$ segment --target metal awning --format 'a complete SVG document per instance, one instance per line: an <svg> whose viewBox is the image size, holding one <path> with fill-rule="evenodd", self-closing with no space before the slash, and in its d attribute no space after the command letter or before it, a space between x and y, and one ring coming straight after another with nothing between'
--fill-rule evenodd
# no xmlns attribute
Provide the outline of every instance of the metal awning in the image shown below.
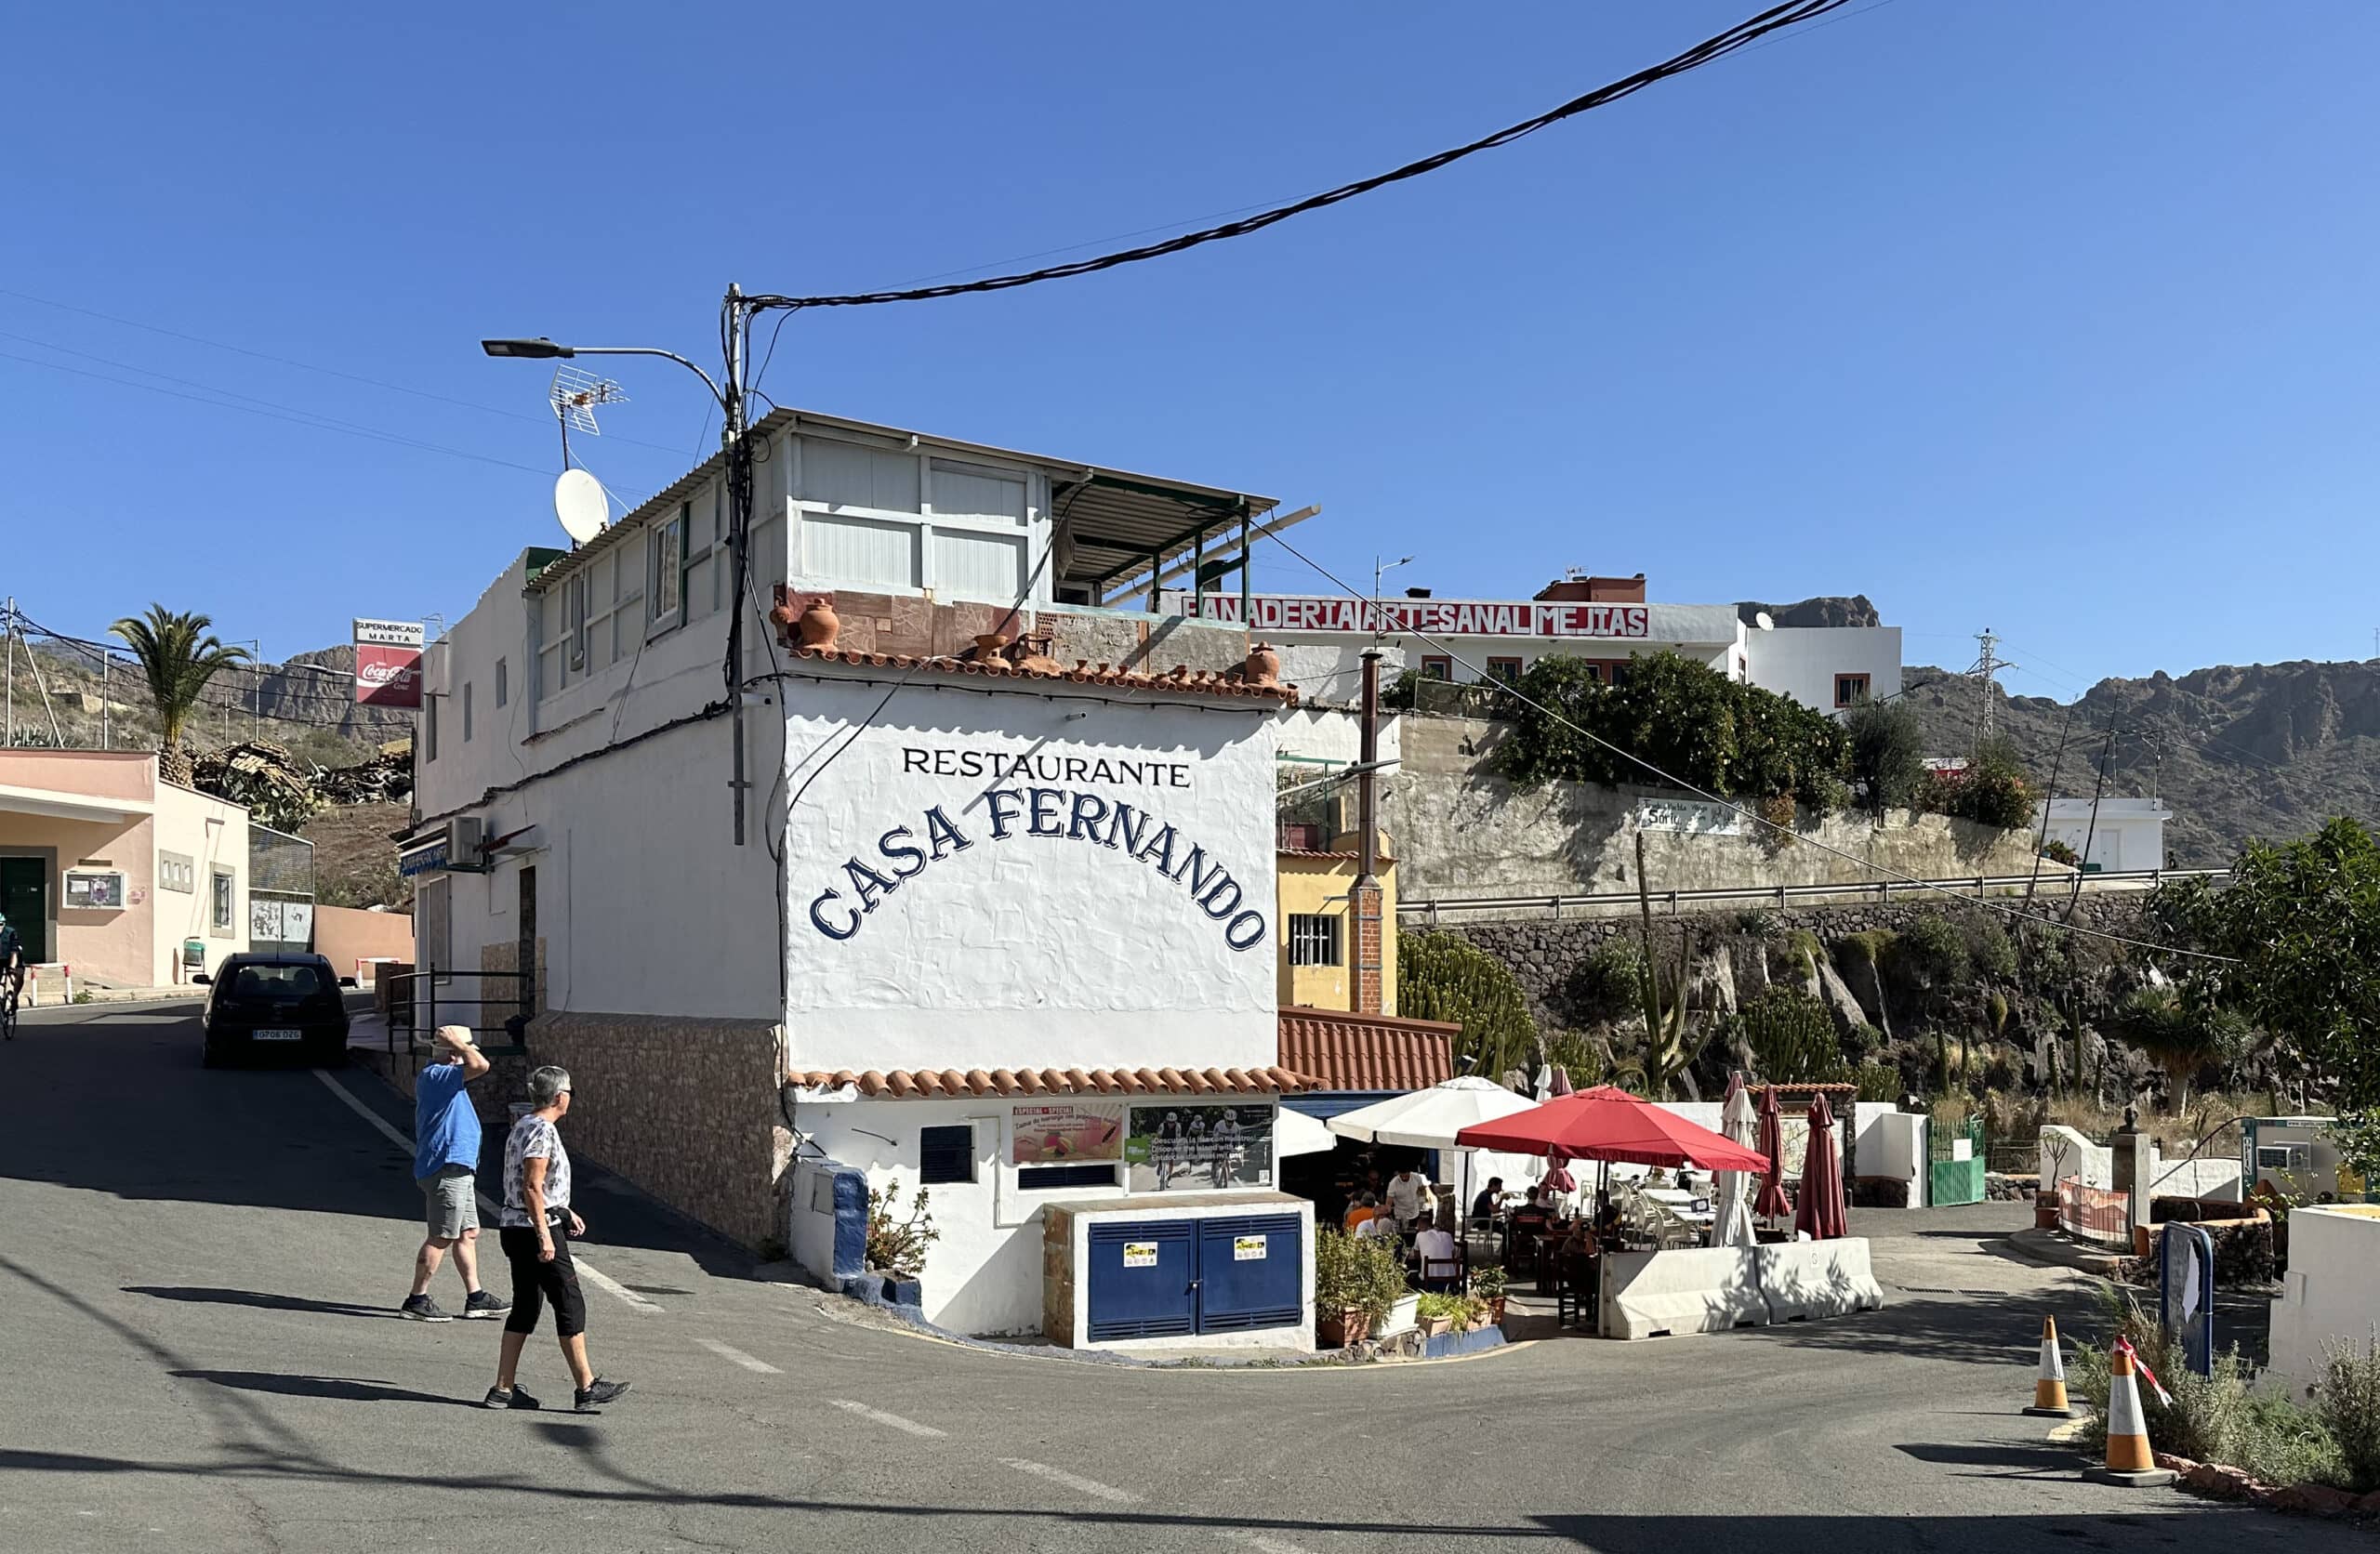
<svg viewBox="0 0 2380 1554"><path fill-rule="evenodd" d="M90 823L117 823L134 821L155 812L153 804L143 800L92 797L62 791L0 785L0 812Z"/></svg>

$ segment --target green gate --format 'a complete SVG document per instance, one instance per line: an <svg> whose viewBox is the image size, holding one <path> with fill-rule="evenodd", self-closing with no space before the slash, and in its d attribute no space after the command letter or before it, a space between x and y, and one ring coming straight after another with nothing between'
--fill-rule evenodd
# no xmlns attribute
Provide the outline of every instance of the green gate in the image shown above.
<svg viewBox="0 0 2380 1554"><path fill-rule="evenodd" d="M1981 1118L1970 1117L1962 1125L1935 1124L1929 1126L1928 1205L1941 1206L1982 1202L1985 1194L1986 1151Z"/></svg>

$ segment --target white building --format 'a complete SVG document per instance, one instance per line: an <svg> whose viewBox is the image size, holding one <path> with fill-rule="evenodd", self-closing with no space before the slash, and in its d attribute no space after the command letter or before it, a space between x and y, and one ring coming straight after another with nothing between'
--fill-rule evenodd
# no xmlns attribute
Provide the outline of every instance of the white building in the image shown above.
<svg viewBox="0 0 2380 1554"><path fill-rule="evenodd" d="M722 646L734 599L716 457L576 551L527 550L430 653L416 797L423 822L402 856L419 884L417 958L449 1000L527 998L527 1056L572 1069L574 1146L747 1245L780 1240L826 1277L859 1274L868 1195L927 1185L938 1236L919 1270L927 1318L970 1333L1049 1332L1062 1342L1310 1342L1311 1206L1275 1192L1271 1117L1299 1079L1277 1067L1273 777L1280 715L1297 697L1265 677L1241 628L1090 605L1135 563L1152 581L1271 501L798 412L763 420L739 696L727 694Z"/></svg>
<svg viewBox="0 0 2380 1554"><path fill-rule="evenodd" d="M2089 797L2049 799L2045 839L2066 843L2089 871L2118 872L2158 870L2166 866L2164 828L2173 814L2160 798L2104 797L2096 801Z"/></svg>
<svg viewBox="0 0 2380 1554"><path fill-rule="evenodd" d="M1250 623L1253 633L1280 649L1283 678L1299 685L1304 704L1284 744L1298 757L1341 761L1353 759L1353 722L1343 715L1360 693L1360 654L1377 641L1384 652L1384 680L1410 668L1425 679L1460 683L1517 678L1541 656L1583 658L1606 679L1624 675L1633 657L1667 651L1829 714L1900 691L1901 635L1898 626L1764 626L1743 620L1737 605L1649 603L1642 575L1632 578L1572 577L1554 582L1527 600L1439 599L1420 589L1377 602L1338 596L1209 594L1200 612L1207 619Z"/></svg>

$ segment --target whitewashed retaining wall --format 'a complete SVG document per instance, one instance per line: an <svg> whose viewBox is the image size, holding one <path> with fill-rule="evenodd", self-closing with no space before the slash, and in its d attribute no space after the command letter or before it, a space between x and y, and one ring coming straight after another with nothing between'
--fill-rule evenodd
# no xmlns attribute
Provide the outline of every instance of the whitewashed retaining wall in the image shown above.
<svg viewBox="0 0 2380 1554"><path fill-rule="evenodd" d="M2330 1345L2340 1340L2360 1348L2373 1342L2373 1324L2380 1324L2380 1206L2367 1205L2311 1205L2294 1211L2289 1227L2289 1264L2280 1298L2271 1302L2268 1382L2303 1402L2322 1373Z"/></svg>

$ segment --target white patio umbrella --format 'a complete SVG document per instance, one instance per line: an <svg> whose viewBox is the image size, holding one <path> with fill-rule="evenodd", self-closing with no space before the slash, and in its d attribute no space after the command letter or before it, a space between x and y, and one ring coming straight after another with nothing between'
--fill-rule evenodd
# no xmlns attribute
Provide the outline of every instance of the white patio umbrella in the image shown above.
<svg viewBox="0 0 2380 1554"><path fill-rule="evenodd" d="M1329 1119L1329 1126L1334 1133L1361 1141L1441 1151L1460 1149L1455 1138L1462 1128L1534 1109L1538 1102L1485 1078L1466 1075L1446 1081L1430 1088L1395 1097ZM1473 1152L1464 1150L1462 1194L1457 1216L1459 1223L1469 1213Z"/></svg>
<svg viewBox="0 0 2380 1554"><path fill-rule="evenodd" d="M1753 1181L1751 1172L1721 1171L1715 1177L1713 1246L1751 1246L1757 1241L1752 1213ZM1749 1149L1755 1148L1757 1127L1755 1112L1739 1073L1732 1076L1722 1113L1720 1132L1732 1141Z"/></svg>
<svg viewBox="0 0 2380 1554"><path fill-rule="evenodd" d="M1336 1139L1323 1122L1284 1107L1276 1113L1274 1135L1274 1153L1279 1158L1330 1151L1335 1147Z"/></svg>

